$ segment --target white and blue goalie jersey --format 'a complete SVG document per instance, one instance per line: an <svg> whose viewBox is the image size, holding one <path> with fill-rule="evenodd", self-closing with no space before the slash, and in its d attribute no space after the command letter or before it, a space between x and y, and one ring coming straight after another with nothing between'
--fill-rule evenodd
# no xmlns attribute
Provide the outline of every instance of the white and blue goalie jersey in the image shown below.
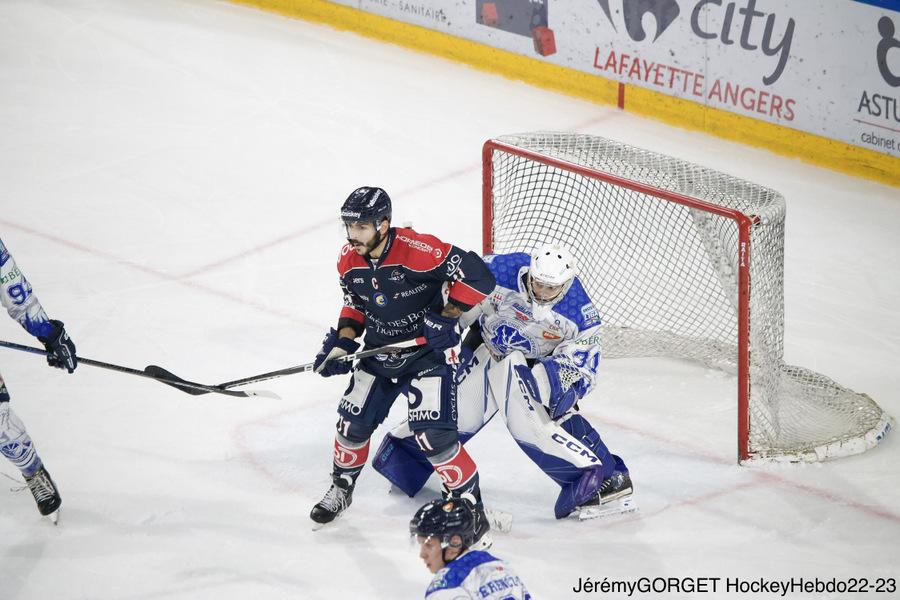
<svg viewBox="0 0 900 600"><path fill-rule="evenodd" d="M468 551L437 572L426 591L425 600L533 600L531 596L518 576L501 560L484 551Z"/></svg>
<svg viewBox="0 0 900 600"><path fill-rule="evenodd" d="M577 370L586 384L593 386L601 354L599 331L602 320L577 276L570 287L559 299L536 314L532 307L525 276L530 264L530 257L526 252L485 256L484 261L496 278L496 287L493 293L474 309L464 314L463 326L478 320L484 343L498 360L514 351L521 351L527 359L552 358Z"/></svg>
<svg viewBox="0 0 900 600"><path fill-rule="evenodd" d="M24 276L0 239L0 302L11 317L17 321L32 335L36 337L46 337L52 333L52 326L47 315L33 292L32 288Z"/></svg>

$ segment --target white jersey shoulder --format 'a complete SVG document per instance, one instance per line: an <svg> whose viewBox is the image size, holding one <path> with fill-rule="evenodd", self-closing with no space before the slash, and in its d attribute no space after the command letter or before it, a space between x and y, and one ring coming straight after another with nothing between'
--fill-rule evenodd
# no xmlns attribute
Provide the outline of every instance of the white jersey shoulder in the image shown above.
<svg viewBox="0 0 900 600"><path fill-rule="evenodd" d="M518 576L501 560L484 551L468 551L436 573L426 592L425 600L532 600L531 596Z"/></svg>
<svg viewBox="0 0 900 600"><path fill-rule="evenodd" d="M33 292L32 287L28 282L1 240L0 241L0 302L11 317L17 321L30 333L35 336L45 336L51 334L52 328L47 315Z"/></svg>
<svg viewBox="0 0 900 600"><path fill-rule="evenodd" d="M550 312L540 316L534 314L524 278L531 259L525 252L501 255L488 255L485 260L497 280L497 285L493 293L481 305L480 324L484 341L496 356L504 356L515 350L519 350L528 358L540 358L553 355L560 346L575 342L585 345L599 345L597 334L601 321L598 313L577 277L564 295L553 304Z"/></svg>

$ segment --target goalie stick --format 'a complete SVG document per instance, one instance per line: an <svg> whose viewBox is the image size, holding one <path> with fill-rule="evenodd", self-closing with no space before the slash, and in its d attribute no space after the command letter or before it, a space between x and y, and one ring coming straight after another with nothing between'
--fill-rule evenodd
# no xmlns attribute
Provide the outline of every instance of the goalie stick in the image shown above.
<svg viewBox="0 0 900 600"><path fill-rule="evenodd" d="M190 394L197 395L208 393L216 393L238 397L266 397L278 399L276 394L266 391L233 391L213 386L187 381L156 365L147 366L143 371L122 366L81 357L79 355L78 363L138 376L155 380ZM25 352L46 356L46 350L6 341L0 340L0 347L4 347Z"/></svg>

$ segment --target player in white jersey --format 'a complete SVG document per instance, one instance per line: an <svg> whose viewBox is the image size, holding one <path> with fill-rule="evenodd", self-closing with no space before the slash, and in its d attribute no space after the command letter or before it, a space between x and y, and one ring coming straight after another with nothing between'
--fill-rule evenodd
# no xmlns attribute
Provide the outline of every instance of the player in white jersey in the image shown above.
<svg viewBox="0 0 900 600"><path fill-rule="evenodd" d="M592 389L600 360L599 315L575 273L575 259L567 249L555 243L536 250L531 256L525 253L486 256L485 260L498 282L493 294L462 317L461 322L472 326L464 344L475 351L461 364L457 375L460 440L470 440L498 411L522 451L562 488L553 510L558 519L574 514L586 518L633 510L631 477L621 458L611 454L592 425L577 410L576 403ZM384 440L374 460L375 469L412 497L424 486L431 472L406 423L399 424Z"/></svg>
<svg viewBox="0 0 900 600"><path fill-rule="evenodd" d="M415 536L420 548L419 555L434 576L425 593L425 600L531 600L531 596L518 576L505 562L484 551L469 550L475 539L475 516L470 505L458 499L450 498L445 500L434 500L421 507L410 522L410 534Z"/></svg>
<svg viewBox="0 0 900 600"><path fill-rule="evenodd" d="M66 332L62 322L49 319L28 282L0 239L0 301L11 317L17 321L32 335L38 338L46 347L48 364L54 367L66 369L71 374L77 366L76 348ZM0 452L21 471L34 497L41 514L49 517L56 522L61 501L58 489L44 466L22 421L10 408L10 395L0 375Z"/></svg>

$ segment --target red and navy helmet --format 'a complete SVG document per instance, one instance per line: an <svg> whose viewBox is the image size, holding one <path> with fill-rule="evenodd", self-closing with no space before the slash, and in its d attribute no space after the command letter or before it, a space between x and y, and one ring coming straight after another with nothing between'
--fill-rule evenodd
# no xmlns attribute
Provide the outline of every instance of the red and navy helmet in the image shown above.
<svg viewBox="0 0 900 600"><path fill-rule="evenodd" d="M363 221L373 223L377 226L384 220L391 221L392 211L391 200L386 191L377 187L360 187L352 192L344 202L341 209L341 219L346 224Z"/></svg>

